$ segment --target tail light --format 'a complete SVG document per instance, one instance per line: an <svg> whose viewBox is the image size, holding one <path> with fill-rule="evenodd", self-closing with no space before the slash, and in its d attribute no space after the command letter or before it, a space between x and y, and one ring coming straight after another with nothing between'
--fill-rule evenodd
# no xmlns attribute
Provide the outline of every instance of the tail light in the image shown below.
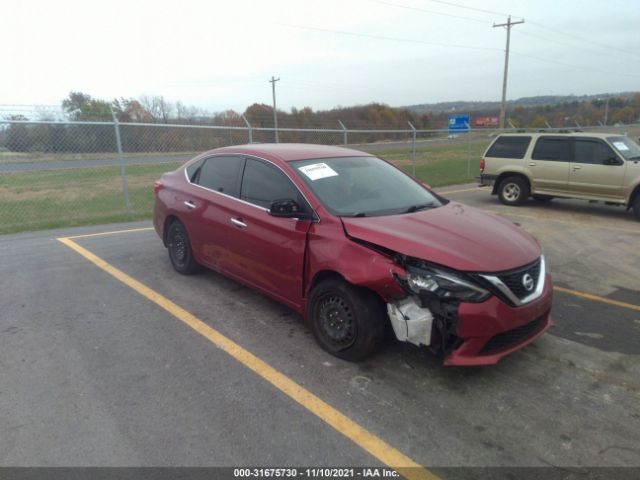
<svg viewBox="0 0 640 480"><path fill-rule="evenodd" d="M483 157L480 161L480 171L481 173L484 172L485 166L485 160Z"/></svg>
<svg viewBox="0 0 640 480"><path fill-rule="evenodd" d="M157 195L159 191L163 188L163 182L160 180L156 180L154 183L154 193Z"/></svg>

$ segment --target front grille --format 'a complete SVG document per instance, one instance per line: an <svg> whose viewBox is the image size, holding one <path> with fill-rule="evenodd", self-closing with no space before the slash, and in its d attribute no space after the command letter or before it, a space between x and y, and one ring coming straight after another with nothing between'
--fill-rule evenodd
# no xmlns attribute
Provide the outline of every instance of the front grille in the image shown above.
<svg viewBox="0 0 640 480"><path fill-rule="evenodd" d="M511 330L493 336L484 346L480 352L480 355L489 355L509 348L532 336L540 330L544 324L545 316L543 315L526 324Z"/></svg>
<svg viewBox="0 0 640 480"><path fill-rule="evenodd" d="M541 261L539 258L537 261L524 267L497 275L500 280L510 289L517 298L521 300L534 292L535 287L538 283L541 266ZM530 274L533 280L534 289L530 290L526 289L523 283L523 278L527 273Z"/></svg>

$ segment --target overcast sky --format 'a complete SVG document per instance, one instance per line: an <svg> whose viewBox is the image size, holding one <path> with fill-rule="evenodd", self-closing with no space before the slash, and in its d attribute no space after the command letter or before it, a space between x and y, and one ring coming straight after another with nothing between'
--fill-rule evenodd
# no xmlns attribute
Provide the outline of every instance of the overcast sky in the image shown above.
<svg viewBox="0 0 640 480"><path fill-rule="evenodd" d="M54 1L4 0L0 3L0 44L3 50L0 72L0 104L58 104L72 90L85 92L99 98L136 97L148 93L215 111L231 108L241 111L254 102L271 103L271 75L281 78L277 85L278 108L310 106L317 110L379 101L394 106L456 100L500 100L506 35L505 28L492 28L493 23L505 23L508 13L526 23L512 27L508 98L553 94L586 94L640 90L640 0L445 0L340 0L126 1L58 0Z"/></svg>

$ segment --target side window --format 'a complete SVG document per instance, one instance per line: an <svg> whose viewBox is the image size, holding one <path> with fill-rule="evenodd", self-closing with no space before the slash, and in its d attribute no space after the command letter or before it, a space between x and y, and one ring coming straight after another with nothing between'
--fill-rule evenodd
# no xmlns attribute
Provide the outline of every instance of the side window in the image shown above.
<svg viewBox="0 0 640 480"><path fill-rule="evenodd" d="M190 182L194 182L198 173L200 168L204 162L204 158L190 165L186 168L187 172L187 176Z"/></svg>
<svg viewBox="0 0 640 480"><path fill-rule="evenodd" d="M193 182L210 189L229 195L237 197L239 193L239 179L244 158L235 156L217 156L205 159L203 164L196 176Z"/></svg>
<svg viewBox="0 0 640 480"><path fill-rule="evenodd" d="M612 158L615 159L617 158L612 149L600 141L588 139L580 139L576 138L574 142L574 162L579 163L606 165Z"/></svg>
<svg viewBox="0 0 640 480"><path fill-rule="evenodd" d="M540 137L536 144L532 155L532 159L539 160L564 161L570 161L571 157L570 150L570 143L568 138L558 137Z"/></svg>
<svg viewBox="0 0 640 480"><path fill-rule="evenodd" d="M508 158L512 158L523 159L532 138L528 136L499 136L491 146L486 155L486 157Z"/></svg>
<svg viewBox="0 0 640 480"><path fill-rule="evenodd" d="M243 176L240 199L241 199L268 209L274 200L287 198L296 200L302 207L307 203L302 199L298 190L292 183L288 177L275 167L261 161L253 159L247 159Z"/></svg>

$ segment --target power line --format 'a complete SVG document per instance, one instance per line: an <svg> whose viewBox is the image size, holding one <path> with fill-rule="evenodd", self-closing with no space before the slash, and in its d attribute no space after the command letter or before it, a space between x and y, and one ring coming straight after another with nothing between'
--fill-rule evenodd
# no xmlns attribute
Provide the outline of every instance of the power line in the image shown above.
<svg viewBox="0 0 640 480"><path fill-rule="evenodd" d="M475 18L440 12L411 6L399 4L382 0L369 0L369 1L377 3L384 5L398 8L426 13L460 19L486 24L487 21Z"/></svg>
<svg viewBox="0 0 640 480"><path fill-rule="evenodd" d="M430 45L434 46L478 50L496 52L502 52L502 49L485 47L478 47L465 45L445 44L441 43L424 41L415 39L399 38L336 30L308 26L280 23L276 24L287 27L313 31L365 38L370 38L378 40L399 42ZM539 57L517 51L512 51L515 55L534 59L542 62L555 64L575 68L594 71L601 73L613 74L621 76L627 76L636 78L640 75L602 70L595 68L570 64L546 58Z"/></svg>
<svg viewBox="0 0 640 480"><path fill-rule="evenodd" d="M572 38L576 39L582 42L591 44L600 48L605 49L609 51L613 50L633 56L640 57L640 54L615 47L597 42L592 41L576 35L559 30L553 28L534 21L530 21L529 23L539 28L559 34Z"/></svg>
<svg viewBox="0 0 640 480"><path fill-rule="evenodd" d="M390 41L428 45L434 46L456 48L487 51L501 51L501 49L486 47L480 47L468 45L449 44L412 39L392 37L369 34L351 32L339 30L327 29L315 27L292 24L280 23L276 24L287 27L322 32L350 36Z"/></svg>
<svg viewBox="0 0 640 480"><path fill-rule="evenodd" d="M509 15L506 13L493 11L479 8L475 7L471 7L447 1L441 0L428 0L433 3L437 3L458 8L484 13L492 15L504 16ZM522 19L522 17L513 16L516 18Z"/></svg>
<svg viewBox="0 0 640 480"><path fill-rule="evenodd" d="M585 66L576 65L540 57L520 52L514 51L514 53L521 57L529 58L548 63L551 63L567 67L592 71L609 75L613 75L624 76L635 78L640 78L640 74L632 74L619 72L615 72L610 70L601 70L596 68Z"/></svg>
<svg viewBox="0 0 640 480"><path fill-rule="evenodd" d="M546 42L555 44L576 49L601 55L611 56L613 54L608 48L606 52L587 47L579 46L581 45L570 44L539 35L533 34L529 32L524 32L524 31L519 34L525 36Z"/></svg>
<svg viewBox="0 0 640 480"><path fill-rule="evenodd" d="M597 42L584 37L566 32L535 21L529 20L527 23L534 26L551 32L578 40L581 42L590 44L609 51L613 50L633 56L640 57L640 54L632 51L622 49L618 47ZM441 4L457 8L489 14L505 16L509 14L502 12L498 12L460 4L444 0L428 0L429 2ZM523 17L512 15L513 18L523 18Z"/></svg>

